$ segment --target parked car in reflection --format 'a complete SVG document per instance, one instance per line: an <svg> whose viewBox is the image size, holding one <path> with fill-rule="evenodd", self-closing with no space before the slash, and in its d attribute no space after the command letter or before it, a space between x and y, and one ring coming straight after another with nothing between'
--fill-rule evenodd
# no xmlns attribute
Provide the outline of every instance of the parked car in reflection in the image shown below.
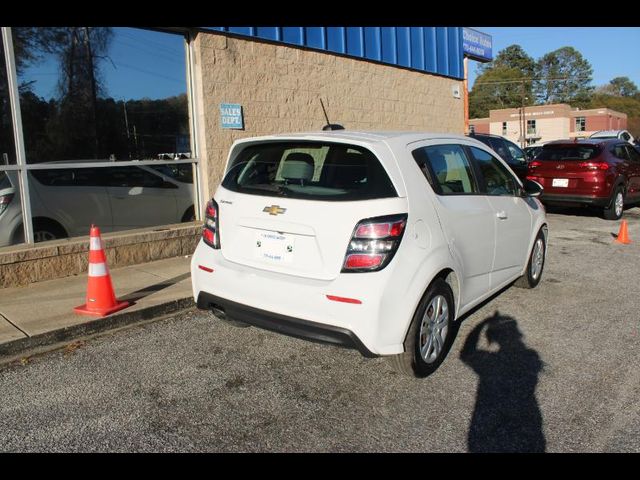
<svg viewBox="0 0 640 480"><path fill-rule="evenodd" d="M193 185L192 164L120 166L97 168L60 168L29 171L30 198L35 242L39 242L61 238L86 235L91 224L99 225L103 232L117 231L190 221L195 218L193 198ZM19 195L17 195L17 172L7 172L3 183L12 185L0 191L6 210L0 217L0 247L23 242L24 237Z"/></svg>
<svg viewBox="0 0 640 480"><path fill-rule="evenodd" d="M527 158L522 149L512 142L505 138L497 135L474 133L468 136L480 141L494 150L511 168L522 181L526 180L527 170Z"/></svg>
<svg viewBox="0 0 640 480"><path fill-rule="evenodd" d="M14 239L15 233L22 223L22 218L18 185L18 173L14 171L0 171L0 246L4 246L12 244ZM24 241L20 236L15 243Z"/></svg>
<svg viewBox="0 0 640 480"><path fill-rule="evenodd" d="M631 133L626 130L603 130L594 133L588 138L603 139L618 139L623 140L631 144L637 143Z"/></svg>

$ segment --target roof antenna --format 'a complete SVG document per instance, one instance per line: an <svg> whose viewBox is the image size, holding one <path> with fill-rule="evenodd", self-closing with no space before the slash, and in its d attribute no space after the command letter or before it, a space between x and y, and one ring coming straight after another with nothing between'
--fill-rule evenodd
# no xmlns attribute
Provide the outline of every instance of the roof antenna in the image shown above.
<svg viewBox="0 0 640 480"><path fill-rule="evenodd" d="M322 128L323 131L344 130L344 126L337 124L331 124L328 117L327 113L321 98L320 97L320 102L322 107L327 124Z"/></svg>

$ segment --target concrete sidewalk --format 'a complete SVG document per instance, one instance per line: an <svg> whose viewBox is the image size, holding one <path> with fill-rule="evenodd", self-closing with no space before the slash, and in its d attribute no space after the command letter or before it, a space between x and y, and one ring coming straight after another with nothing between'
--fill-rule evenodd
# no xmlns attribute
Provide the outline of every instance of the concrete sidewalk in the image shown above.
<svg viewBox="0 0 640 480"><path fill-rule="evenodd" d="M97 317L80 315L73 312L73 308L84 303L87 286L87 275L81 275L36 283L24 287L0 289L0 362L8 361L31 349L48 346L80 336L92 334L186 309L195 306L191 291L190 270L190 256L172 258L110 270L116 297L120 300L129 300L132 305L107 317Z"/></svg>

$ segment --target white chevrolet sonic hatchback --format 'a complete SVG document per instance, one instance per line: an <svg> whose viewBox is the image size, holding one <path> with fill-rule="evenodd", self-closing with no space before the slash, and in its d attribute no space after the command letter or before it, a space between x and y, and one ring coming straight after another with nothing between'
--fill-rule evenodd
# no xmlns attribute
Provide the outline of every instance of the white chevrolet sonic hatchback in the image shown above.
<svg viewBox="0 0 640 480"><path fill-rule="evenodd" d="M231 148L223 181L206 208L203 236L196 249L191 264L193 292L199 308L211 309L221 317L302 338L357 348L364 356L390 356L391 362L400 372L422 377L430 374L441 364L454 338L452 322L511 282L531 288L539 283L545 261L547 229L544 208L537 198L542 189L536 182L521 183L505 163L485 144L467 137L446 134L353 132L343 131L267 136L236 141Z"/></svg>

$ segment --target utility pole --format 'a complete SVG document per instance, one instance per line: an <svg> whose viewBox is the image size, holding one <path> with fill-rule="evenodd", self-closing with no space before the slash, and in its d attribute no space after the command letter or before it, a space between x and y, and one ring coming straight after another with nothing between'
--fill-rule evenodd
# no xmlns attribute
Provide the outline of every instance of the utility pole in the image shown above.
<svg viewBox="0 0 640 480"><path fill-rule="evenodd" d="M468 83L468 58L465 56L463 60L464 72L463 90L464 96L464 135L469 134L469 106Z"/></svg>
<svg viewBox="0 0 640 480"><path fill-rule="evenodd" d="M136 159L139 159L138 142L136 127L135 123L133 126L134 139L135 145Z"/></svg>
<svg viewBox="0 0 640 480"><path fill-rule="evenodd" d="M123 97L123 102L124 116L126 129L127 137L127 148L129 160L131 160L131 151L130 136L128 120L126 105L126 101Z"/></svg>
<svg viewBox="0 0 640 480"><path fill-rule="evenodd" d="M521 83L522 90L521 111L522 118L521 129L521 148L525 149L526 143L526 128L525 105L525 84L523 79Z"/></svg>

